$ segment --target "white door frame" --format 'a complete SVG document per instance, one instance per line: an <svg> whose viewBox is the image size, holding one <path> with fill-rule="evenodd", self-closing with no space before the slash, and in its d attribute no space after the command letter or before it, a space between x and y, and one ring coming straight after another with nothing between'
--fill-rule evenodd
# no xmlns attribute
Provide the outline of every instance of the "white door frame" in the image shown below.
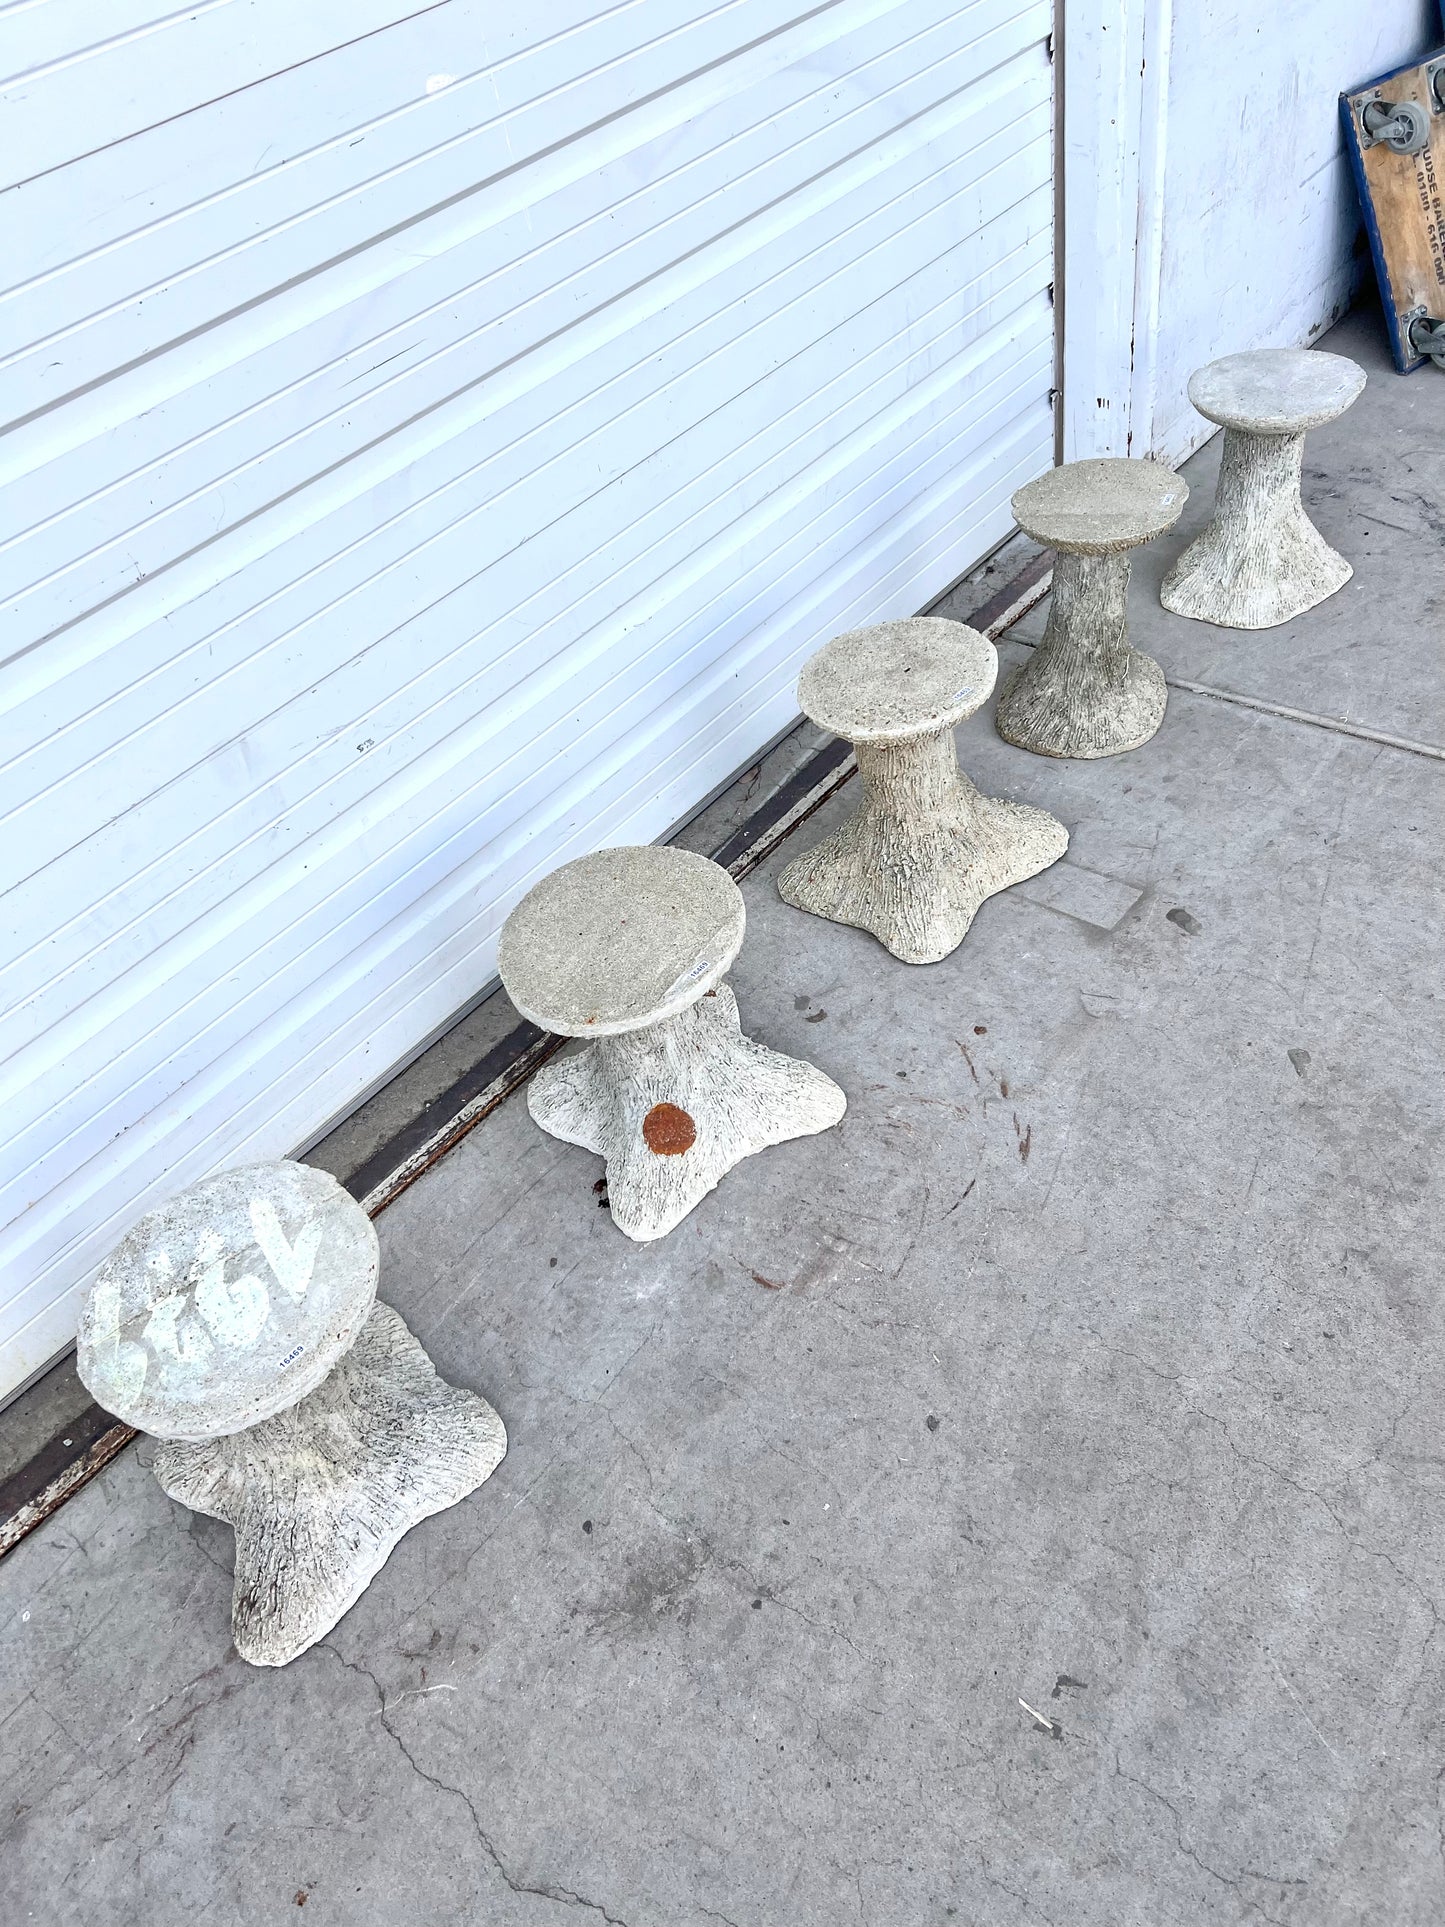
<svg viewBox="0 0 1445 1927"><path fill-rule="evenodd" d="M1155 344L1159 309L1169 52L1173 0L1056 0L1056 90L1060 130L1057 206L1058 288L1060 292L1060 456L1064 461L1102 456L1145 456L1151 452Z"/></svg>

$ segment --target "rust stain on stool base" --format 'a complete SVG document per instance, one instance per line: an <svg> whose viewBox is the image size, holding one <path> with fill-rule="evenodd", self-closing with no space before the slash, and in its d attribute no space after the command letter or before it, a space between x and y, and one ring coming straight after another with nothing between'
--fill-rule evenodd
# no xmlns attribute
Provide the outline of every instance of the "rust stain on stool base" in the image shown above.
<svg viewBox="0 0 1445 1927"><path fill-rule="evenodd" d="M692 1116L680 1107L664 1101L652 1107L643 1119L642 1130L645 1143L650 1150L659 1156L677 1156L689 1150L696 1140L696 1127Z"/></svg>

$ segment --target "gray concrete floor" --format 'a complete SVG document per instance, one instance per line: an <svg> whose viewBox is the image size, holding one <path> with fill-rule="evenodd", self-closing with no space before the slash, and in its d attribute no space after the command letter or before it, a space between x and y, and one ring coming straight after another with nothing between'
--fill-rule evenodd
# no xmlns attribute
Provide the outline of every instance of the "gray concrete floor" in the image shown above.
<svg viewBox="0 0 1445 1927"><path fill-rule="evenodd" d="M1106 763L1050 763L1004 746L981 716L959 732L964 763L985 787L1053 808L1073 834L1065 864L987 905L961 951L931 970L896 965L870 938L790 911L772 887L777 866L854 802L848 789L746 884L750 934L733 979L751 1033L822 1064L850 1095L839 1130L750 1159L667 1241L639 1248L618 1235L592 1192L597 1160L542 1136L515 1097L382 1216L383 1286L451 1378L484 1391L507 1419L511 1452L481 1493L412 1533L335 1633L283 1673L254 1672L229 1651L230 1533L167 1502L133 1448L0 1566L4 1802L0 1919L52 1924L317 1922L916 1927L1202 1927L1238 1922L1419 1927L1445 1919L1445 1502L1440 951L1445 769L1438 758L1177 689L1154 743ZM1133 630L1173 675L1442 746L1440 510L1445 494L1445 381L1392 376L1365 315L1329 338L1371 370L1354 416L1312 443L1307 497L1359 573L1334 602L1278 632L1234 637L1164 616L1151 591L1189 526L1137 570ZM1216 455L1190 467L1202 515Z"/></svg>

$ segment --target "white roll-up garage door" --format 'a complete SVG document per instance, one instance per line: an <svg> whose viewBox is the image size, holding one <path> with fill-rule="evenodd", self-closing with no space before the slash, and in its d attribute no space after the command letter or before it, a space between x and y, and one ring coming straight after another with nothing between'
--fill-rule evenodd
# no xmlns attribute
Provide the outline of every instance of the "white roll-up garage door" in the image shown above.
<svg viewBox="0 0 1445 1927"><path fill-rule="evenodd" d="M129 1221L167 1191L230 1162L294 1150L469 1000L490 977L500 920L538 875L587 848L659 836L790 721L801 658L839 629L920 608L1007 530L1009 492L1052 460L1051 78L1047 0L536 0L305 0L38 0L0 12L7 188L0 356L8 430L0 444L4 689L0 1393L69 1342L80 1288Z"/></svg>

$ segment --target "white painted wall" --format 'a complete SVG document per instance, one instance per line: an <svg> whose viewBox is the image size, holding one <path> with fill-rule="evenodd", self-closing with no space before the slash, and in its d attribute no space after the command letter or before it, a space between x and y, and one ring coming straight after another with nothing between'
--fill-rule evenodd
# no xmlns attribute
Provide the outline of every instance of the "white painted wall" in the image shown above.
<svg viewBox="0 0 1445 1927"><path fill-rule="evenodd" d="M1368 262L1354 247L1361 220L1338 121L1337 95L1443 41L1435 0L1082 0L1064 0L1065 455L1147 453L1177 462L1215 431L1188 406L1186 387L1192 370L1220 355L1248 348L1306 344L1342 312ZM1112 147L1113 168L1098 164Z"/></svg>
<svg viewBox="0 0 1445 1927"><path fill-rule="evenodd" d="M799 663L839 629L918 610L1008 531L1010 492L1052 459L1052 162L1048 0L205 0L27 0L0 13L0 123L6 128L0 367L9 430L0 441L0 910L0 1396L66 1345L92 1268L141 1211L201 1174L298 1148L470 1000L492 976L499 923L536 877L582 850L660 835L792 720Z"/></svg>

